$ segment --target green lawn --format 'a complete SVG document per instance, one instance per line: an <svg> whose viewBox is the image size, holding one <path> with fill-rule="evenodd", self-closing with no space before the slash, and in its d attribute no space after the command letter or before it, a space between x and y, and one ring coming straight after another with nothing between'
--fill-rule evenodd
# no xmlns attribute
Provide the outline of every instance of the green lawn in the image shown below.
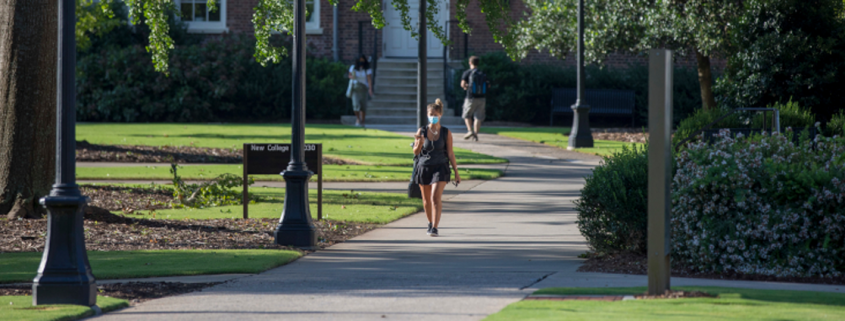
<svg viewBox="0 0 845 321"><path fill-rule="evenodd" d="M295 251L269 250L153 250L100 252L96 251L89 251L88 256L93 273L97 279L141 278L146 277L234 273L259 273L272 268L286 264L300 257L300 253ZM35 276L42 256L42 252L24 252L22 253L0 253L0 283L31 282Z"/></svg>
<svg viewBox="0 0 845 321"><path fill-rule="evenodd" d="M374 182L386 182L409 181L413 168L409 166L386 166L376 165L372 166L360 165L323 165L323 182L363 181ZM158 166L93 167L77 167L76 178L82 180L172 180L169 163ZM241 164L228 164L226 165L188 165L182 166L177 173L185 180L201 180L213 178L224 173L230 173L240 176L244 173ZM494 169L480 169L460 168L461 179L467 180L471 179L488 180L497 178L502 175L502 171ZM250 175L257 181L285 181L281 175ZM311 181L316 183L317 177L313 176Z"/></svg>
<svg viewBox="0 0 845 321"><path fill-rule="evenodd" d="M323 218L338 221L385 224L422 210L421 200L408 198L406 194L329 190L323 190ZM178 209L156 210L156 218L167 219L202 219L243 218L242 205L214 207L200 209ZM263 198L259 203L249 205L249 218L280 218L283 207L285 189L279 188L251 187L249 192ZM317 190L309 190L310 209L313 218L317 219ZM141 215L150 216L147 211L140 211Z"/></svg>
<svg viewBox="0 0 845 321"><path fill-rule="evenodd" d="M571 129L567 127L541 127L519 128L510 128L482 127L480 132L500 135L549 145L565 149L568 147L568 135ZM602 156L608 156L615 152L620 150L623 145L641 144L639 143L630 143L611 141L595 140L593 148L579 148L574 151Z"/></svg>
<svg viewBox="0 0 845 321"><path fill-rule="evenodd" d="M93 310L89 307L74 305L46 305L32 306L32 296L0 296L0 321L54 321L58 320L65 321L76 320L95 315ZM97 296L97 306L101 308L103 312L111 311L129 306L128 301L109 297Z"/></svg>
<svg viewBox="0 0 845 321"><path fill-rule="evenodd" d="M673 299L665 300L642 300L607 302L597 301L522 301L509 305L501 311L486 318L487 321L508 320L650 320L845 320L845 294L802 291L759 290L715 287L677 287L673 289L691 291L698 290L718 295L718 298ZM534 294L551 294L574 295L606 294L611 295L645 293L646 287L635 288L552 288L539 290Z"/></svg>
<svg viewBox="0 0 845 321"><path fill-rule="evenodd" d="M244 143L289 143L291 133L290 124L170 124L84 123L77 125L77 140L86 140L91 143L113 145L136 145L159 146L165 145L225 148L242 148ZM307 124L306 131L306 143L322 143L324 155L371 165L409 165L413 164L411 147L412 138L385 131L338 125L317 125ZM456 148L455 152L458 164L503 163L507 160Z"/></svg>

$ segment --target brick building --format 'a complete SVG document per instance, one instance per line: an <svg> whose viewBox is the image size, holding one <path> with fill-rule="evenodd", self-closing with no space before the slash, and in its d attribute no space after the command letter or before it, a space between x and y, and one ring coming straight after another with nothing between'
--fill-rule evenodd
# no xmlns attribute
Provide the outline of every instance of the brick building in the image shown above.
<svg viewBox="0 0 845 321"><path fill-rule="evenodd" d="M338 26L337 49L339 58L343 61L352 62L359 52L371 56L375 50L378 58L415 58L417 54L416 43L410 37L410 33L402 29L398 14L389 4L384 6L387 25L383 30L377 30L372 27L368 13L351 11L356 0L339 0L337 15ZM227 32L234 33L253 33L252 15L258 0L218 0L220 11L215 13L209 12L205 4L207 0L175 0L182 14L182 20L187 22L190 32L216 34ZM451 59L462 58L468 54L480 54L502 50L502 46L495 42L476 1L470 2L467 15L473 33L467 36L458 28L455 18L455 0L450 0L447 8L444 0L441 4L439 22L445 27L453 44L446 55ZM306 25L307 40L309 44L309 53L320 57L333 57L333 8L327 0L305 0L310 13ZM574 59L559 60L544 53L534 51L525 59L526 63L541 62L568 64L575 65ZM645 63L644 58L628 55L613 55L607 59L607 66L625 66L633 62ZM429 56L433 58L442 58L444 54L443 47L429 32ZM525 4L520 0L506 2L511 6L512 17L517 18L525 12ZM694 66L694 59L683 59L679 64ZM415 13L418 0L410 0L411 12ZM723 61L714 61L714 67L718 68L723 65Z"/></svg>
<svg viewBox="0 0 845 321"><path fill-rule="evenodd" d="M387 25L381 30L374 29L369 14L350 10L357 0L340 0L336 12L337 26L333 25L335 9L327 0L305 0L309 12L306 25L307 50L310 55L331 58L337 55L339 60L350 63L360 54L376 59L375 95L368 109L367 123L402 124L414 124L416 117L416 72L417 43L401 25L400 17L396 10L385 0L384 13ZM460 97L448 92L445 88L451 88L450 80L456 71L456 62L472 54L480 55L495 51L503 51L502 46L495 42L476 1L471 1L467 9L467 17L472 30L471 35L464 34L457 25L455 14L456 0L441 1L438 20L447 32L452 44L447 48L429 32L428 55L430 60L427 72L428 84L428 101L445 97L447 105L446 115L457 114ZM183 21L187 23L189 32L209 34L236 33L254 33L252 18L258 0L217 0L220 6L219 12L208 12L206 4L207 0L176 0ZM534 51L522 63L550 63L573 66L576 62L572 57L562 60L552 57L546 53ZM606 65L613 67L625 67L633 63L646 64L646 58L629 55L615 54L607 58ZM519 18L526 11L522 0L507 1L513 18ZM444 124L451 125L462 123L458 117L450 116L443 119ZM676 64L695 67L695 59L681 58ZM419 0L409 0L410 11L414 17L417 11ZM725 61L713 60L714 69L722 69ZM354 116L344 116L343 123L354 123ZM448 67L443 65L443 61L448 61Z"/></svg>

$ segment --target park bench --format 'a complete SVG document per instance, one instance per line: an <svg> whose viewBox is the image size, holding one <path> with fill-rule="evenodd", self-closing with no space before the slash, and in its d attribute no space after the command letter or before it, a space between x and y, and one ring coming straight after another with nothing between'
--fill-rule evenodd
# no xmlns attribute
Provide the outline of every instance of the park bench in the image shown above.
<svg viewBox="0 0 845 321"><path fill-rule="evenodd" d="M585 90L586 104L590 106L590 115L627 116L631 116L632 126L634 125L635 92L631 90L589 89ZM550 125L553 126L554 115L558 113L570 115L574 113L571 107L576 102L577 94L575 88L554 88L552 93Z"/></svg>

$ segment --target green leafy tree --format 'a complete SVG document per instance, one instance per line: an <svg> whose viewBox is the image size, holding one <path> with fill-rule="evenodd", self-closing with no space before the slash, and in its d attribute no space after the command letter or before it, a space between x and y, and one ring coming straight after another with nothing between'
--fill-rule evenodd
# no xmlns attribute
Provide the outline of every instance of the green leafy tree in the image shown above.
<svg viewBox="0 0 845 321"><path fill-rule="evenodd" d="M717 83L716 88L727 106L766 106L786 102L791 99L802 106L811 108L822 121L830 120L834 113L845 104L845 97L841 92L845 85L845 4L840 0L748 0L743 14L737 19L731 32L728 65L724 75Z"/></svg>
<svg viewBox="0 0 845 321"><path fill-rule="evenodd" d="M724 52L732 19L743 10L743 0L585 0L585 61L600 63L612 52L641 53L649 48L666 47L682 53L696 55L703 108L708 109L716 107L712 87L711 58L714 54ZM515 23L509 34L501 38L501 42L514 60L524 58L531 49L544 50L561 59L577 48L577 0L525 0L529 11L523 19Z"/></svg>
<svg viewBox="0 0 845 321"><path fill-rule="evenodd" d="M270 40L273 31L285 34L292 30L294 16L292 2L288 0L259 0L254 12L252 21L255 27L256 44L254 58L263 65L280 62L282 56L287 55L286 48L274 46ZM169 52L175 46L169 34L168 15L175 10L173 0L122 0L129 6L129 14L133 22L146 24L150 29L149 43L146 50L151 54L156 71L167 73ZM512 22L508 15L509 11L506 0L478 0L482 11L485 15L486 23L497 41L505 41L506 31ZM426 27L444 44L449 42L445 31L436 19L439 9L438 3L445 0L425 0L427 4L425 16L429 22ZM376 28L382 28L386 24L380 0L358 0L351 10L367 12L372 18L373 24ZM399 11L403 27L410 32L415 39L419 36L419 30L412 24L410 8L407 0L391 0L390 4ZM460 27L467 33L471 32L468 22L466 12L470 0L458 0L456 6L457 10L456 15ZM109 3L118 0L100 0L101 7L105 10ZM209 0L208 4L212 11L217 7L216 0ZM329 0L330 4L337 5L337 0Z"/></svg>

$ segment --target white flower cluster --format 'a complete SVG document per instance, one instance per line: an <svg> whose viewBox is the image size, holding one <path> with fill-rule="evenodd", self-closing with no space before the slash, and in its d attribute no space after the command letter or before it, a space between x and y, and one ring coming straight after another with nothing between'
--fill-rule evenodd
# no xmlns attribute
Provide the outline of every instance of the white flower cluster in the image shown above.
<svg viewBox="0 0 845 321"><path fill-rule="evenodd" d="M717 142L710 146L703 142L692 144L677 156L677 170L673 183L673 209L672 218L673 240L673 259L704 272L757 274L783 277L800 276L839 277L845 269L845 170L845 139L818 136L813 141L796 144L785 136L791 136L791 129L785 134L766 134L750 138L739 135L732 139L727 131L720 132Z"/></svg>

